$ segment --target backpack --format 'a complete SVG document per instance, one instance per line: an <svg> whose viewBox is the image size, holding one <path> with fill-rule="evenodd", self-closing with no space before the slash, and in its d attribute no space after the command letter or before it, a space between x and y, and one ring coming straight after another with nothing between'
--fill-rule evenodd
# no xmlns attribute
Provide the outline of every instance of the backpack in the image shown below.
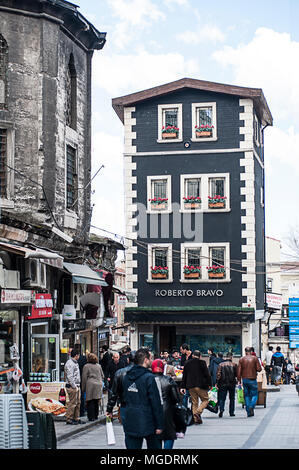
<svg viewBox="0 0 299 470"><path fill-rule="evenodd" d="M287 372L292 373L294 372L294 368L292 364L290 363L288 363L287 366Z"/></svg>

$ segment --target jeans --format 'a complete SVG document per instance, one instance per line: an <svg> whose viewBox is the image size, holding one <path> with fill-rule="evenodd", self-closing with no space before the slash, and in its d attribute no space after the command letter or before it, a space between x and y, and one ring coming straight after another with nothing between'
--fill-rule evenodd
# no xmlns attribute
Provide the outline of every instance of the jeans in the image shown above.
<svg viewBox="0 0 299 470"><path fill-rule="evenodd" d="M274 383L279 382L281 379L282 371L282 367L280 366L274 366L272 372L272 379Z"/></svg>
<svg viewBox="0 0 299 470"><path fill-rule="evenodd" d="M229 413L230 415L234 414L235 408L235 387L234 385L232 386L220 386L218 390L218 395L219 411L222 412L224 411L225 404L227 393L229 394Z"/></svg>
<svg viewBox="0 0 299 470"><path fill-rule="evenodd" d="M162 442L164 442L164 449L172 449L174 444L174 440L163 440L165 441L159 440L160 448L161 450L162 448Z"/></svg>
<svg viewBox="0 0 299 470"><path fill-rule="evenodd" d="M249 414L249 408L250 408L254 409L258 399L258 389L257 380L244 378L243 380L242 378L243 385L245 402L247 414Z"/></svg>
<svg viewBox="0 0 299 470"><path fill-rule="evenodd" d="M188 405L188 399L190 396L189 390L186 390L185 394L184 394L182 399L182 403L187 409Z"/></svg>
<svg viewBox="0 0 299 470"><path fill-rule="evenodd" d="M146 439L147 445L147 449L161 449L161 442L156 435L151 435L143 437L138 437L127 435L125 435L125 440L126 448L129 449L142 449L143 439Z"/></svg>

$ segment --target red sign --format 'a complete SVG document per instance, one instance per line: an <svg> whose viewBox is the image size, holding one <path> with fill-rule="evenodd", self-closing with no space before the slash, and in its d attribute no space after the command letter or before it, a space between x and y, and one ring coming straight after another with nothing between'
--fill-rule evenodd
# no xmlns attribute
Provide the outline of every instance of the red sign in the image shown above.
<svg viewBox="0 0 299 470"><path fill-rule="evenodd" d="M42 389L42 387L40 383L33 383L31 384L30 384L29 388L31 393L36 394L40 393Z"/></svg>
<svg viewBox="0 0 299 470"><path fill-rule="evenodd" d="M31 314L26 317L26 319L36 319L52 317L52 311L53 303L52 299L51 294L46 294L36 293L35 296L35 302L31 310Z"/></svg>

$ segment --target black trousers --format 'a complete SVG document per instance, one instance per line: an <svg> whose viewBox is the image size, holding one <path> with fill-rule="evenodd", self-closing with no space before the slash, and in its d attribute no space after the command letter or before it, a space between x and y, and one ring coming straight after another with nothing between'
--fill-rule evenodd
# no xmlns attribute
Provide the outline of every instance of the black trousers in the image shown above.
<svg viewBox="0 0 299 470"><path fill-rule="evenodd" d="M90 422L91 421L98 419L99 409L99 400L98 400L92 399L94 400L90 400L86 401L87 415L87 416Z"/></svg>

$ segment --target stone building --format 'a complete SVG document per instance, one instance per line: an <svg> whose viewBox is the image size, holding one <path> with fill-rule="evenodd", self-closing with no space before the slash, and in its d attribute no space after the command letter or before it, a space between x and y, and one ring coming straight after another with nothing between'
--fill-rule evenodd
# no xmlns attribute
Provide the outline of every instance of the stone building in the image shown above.
<svg viewBox="0 0 299 470"><path fill-rule="evenodd" d="M1 293L0 316L1 323L0 340L0 367L12 365L8 347L11 343L24 344L24 355L20 355L21 365L25 372L33 372L34 354L42 356L52 380L60 380L60 350L63 333L61 312L66 303L65 292L76 319L81 320L80 304L77 297L86 291L86 284L94 283L100 285L107 284L88 265L89 258L92 254L93 244L89 245L89 234L91 219L91 74L92 58L95 50L101 50L106 43L106 34L99 31L80 13L77 6L65 0L1 0L0 7L0 207L1 211L0 230ZM3 339L9 330L14 332L7 343ZM28 294L34 291L35 305Z"/></svg>

